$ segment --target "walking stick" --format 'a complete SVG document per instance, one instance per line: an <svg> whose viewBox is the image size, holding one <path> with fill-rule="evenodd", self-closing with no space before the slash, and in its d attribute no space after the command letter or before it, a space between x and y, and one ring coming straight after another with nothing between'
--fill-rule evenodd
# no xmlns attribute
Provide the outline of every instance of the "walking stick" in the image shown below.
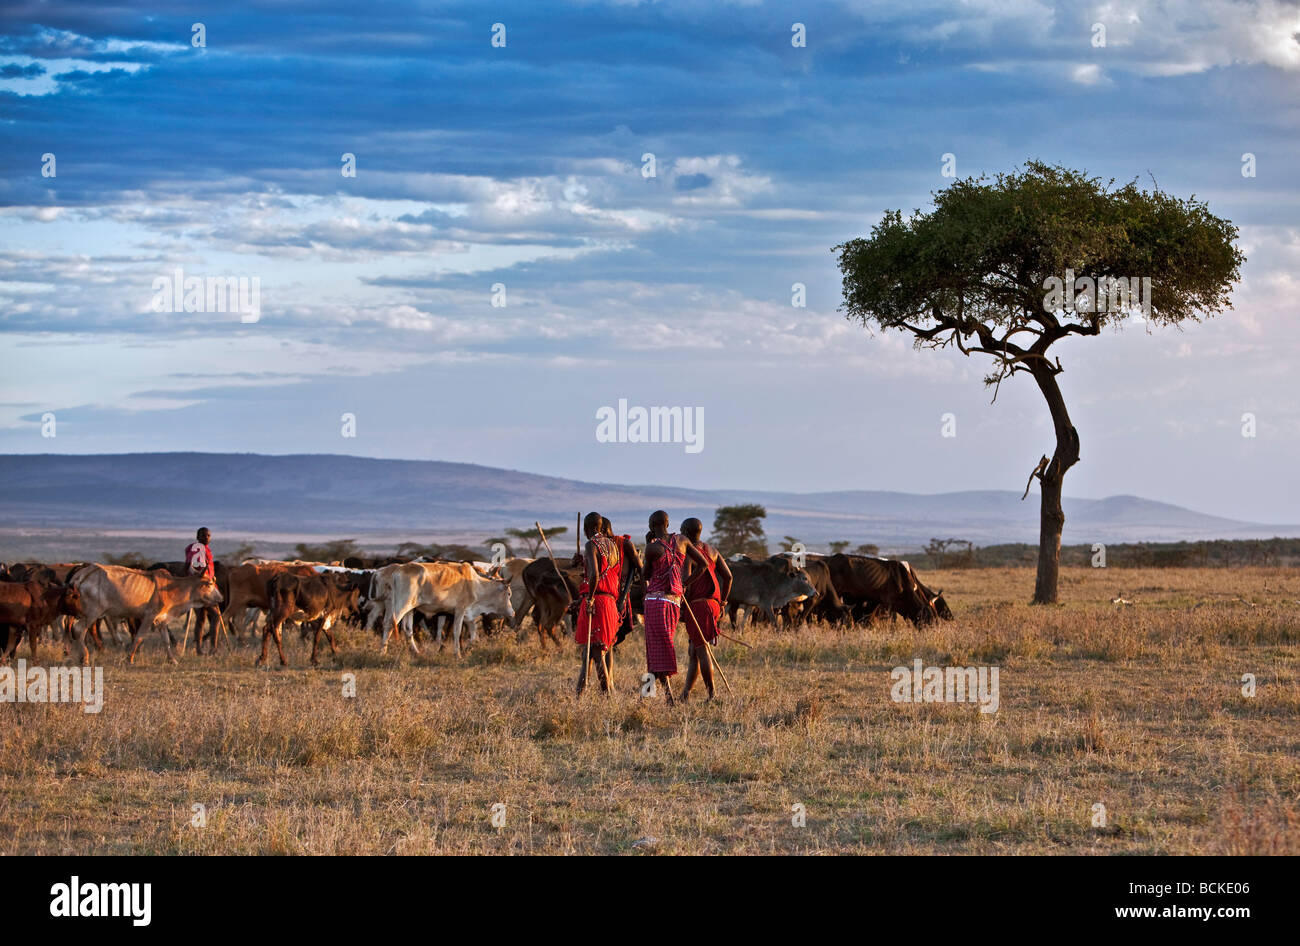
<svg viewBox="0 0 1300 946"><path fill-rule="evenodd" d="M193 616L193 610L187 611L186 620L186 624L182 644L180 650L180 655L184 656L186 649L191 625L194 619Z"/></svg>
<svg viewBox="0 0 1300 946"><path fill-rule="evenodd" d="M718 629L718 635L729 640L751 649L754 648L752 644L739 638L733 637Z"/></svg>
<svg viewBox="0 0 1300 946"><path fill-rule="evenodd" d="M568 590L568 585L559 569L556 559L539 521L535 521L535 526L538 530L552 562L553 568L563 587L570 602L572 601L572 596ZM586 644L583 671L583 678L585 682L589 670L590 658L590 642L591 632L589 626ZM581 600L578 607L582 607ZM581 517L579 512L579 522Z"/></svg>
<svg viewBox="0 0 1300 946"><path fill-rule="evenodd" d="M705 649L712 666L717 669L726 687L728 694L732 694L733 692L725 673L718 662L693 613L689 607L689 603L684 601L682 610L689 618L697 633L704 644Z"/></svg>
<svg viewBox="0 0 1300 946"><path fill-rule="evenodd" d="M225 641L229 649L230 645L229 636L224 623L224 616L218 611L218 629L221 636ZM216 649L216 642L214 639L214 654Z"/></svg>

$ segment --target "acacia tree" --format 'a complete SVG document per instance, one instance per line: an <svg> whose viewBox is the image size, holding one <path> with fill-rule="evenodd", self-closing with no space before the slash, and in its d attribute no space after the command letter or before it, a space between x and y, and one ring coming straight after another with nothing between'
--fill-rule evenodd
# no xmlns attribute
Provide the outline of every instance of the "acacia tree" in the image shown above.
<svg viewBox="0 0 1300 946"><path fill-rule="evenodd" d="M767 546L762 521L766 516L766 508L759 504L740 504L718 507L715 511L715 518L711 542L725 558L739 553L758 558L767 557Z"/></svg>
<svg viewBox="0 0 1300 946"><path fill-rule="evenodd" d="M1018 372L1030 374L1047 402L1056 438L1052 457L1043 456L1031 474L1025 492L1037 477L1041 492L1040 539L1034 603L1056 602L1060 544L1064 521L1061 500L1064 475L1080 458L1080 442L1057 381L1062 364L1048 355L1051 345L1072 335L1088 337L1137 317L1154 326L1177 325L1230 309L1230 290L1245 259L1234 243L1238 228L1209 212L1205 202L1140 189L1134 181L1122 187L1063 167L1028 161L1023 171L962 180L933 195L934 210L904 219L900 211L888 211L869 236L837 245L846 317L865 326L912 333L916 347L945 348L990 356L995 362L984 383L994 388Z"/></svg>

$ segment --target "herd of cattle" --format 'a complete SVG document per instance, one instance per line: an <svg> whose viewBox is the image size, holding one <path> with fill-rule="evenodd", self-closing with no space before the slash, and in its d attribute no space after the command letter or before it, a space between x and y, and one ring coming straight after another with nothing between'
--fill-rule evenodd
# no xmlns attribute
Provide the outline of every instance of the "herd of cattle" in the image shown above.
<svg viewBox="0 0 1300 946"><path fill-rule="evenodd" d="M457 656L461 653L461 633L468 622L471 642L477 639L480 619L487 634L507 625L522 637L530 614L542 647L548 637L559 645L562 625L572 621L582 578L581 559L570 560L510 558L498 563L437 560L349 559L337 564L251 560L232 566L215 563L215 581L204 575L188 575L183 562L160 562L145 570L93 563L0 565L0 663L10 658L25 635L35 662L41 633L48 628L54 640L62 639L66 653L88 662L91 648L103 649L105 636L127 648L131 662L148 630L159 630L173 663L188 641L188 623L178 649L176 622L197 609L209 609L240 643L261 622L262 646L258 664L265 664L272 639L282 665L286 664L281 637L286 624L297 622L302 638L312 637L311 662L316 665L321 634L338 654L332 628L344 620L379 634L381 654L399 628L414 653L419 653L418 635L431 634L441 649L448 620ZM941 593L927 589L908 562L855 555L806 556L801 566L788 554L760 560L738 555L729 560L733 582L726 608L737 634L748 620L793 628L812 620L848 627L886 615L901 616L917 625L953 616ZM638 575L629 596L633 613L641 613L645 582Z"/></svg>

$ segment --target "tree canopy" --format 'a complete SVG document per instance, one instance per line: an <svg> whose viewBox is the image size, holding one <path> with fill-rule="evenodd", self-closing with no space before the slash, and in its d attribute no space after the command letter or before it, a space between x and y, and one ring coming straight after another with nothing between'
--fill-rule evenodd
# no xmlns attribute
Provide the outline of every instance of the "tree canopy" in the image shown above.
<svg viewBox="0 0 1300 946"><path fill-rule="evenodd" d="M766 509L760 504L740 504L718 507L715 511L715 517L711 542L723 556L728 557L737 554L744 554L754 557L766 557L768 553L762 521L766 516Z"/></svg>
<svg viewBox="0 0 1300 946"><path fill-rule="evenodd" d="M1049 354L1050 346L1071 335L1088 337L1137 317L1154 326L1181 324L1231 309L1230 292L1245 258L1235 244L1238 228L1211 213L1204 202L1140 188L1135 180L1122 186L1067 168L1032 161L1016 172L956 181L934 196L934 210L904 218L900 210L887 211L869 235L837 246L846 317L870 328L910 332L917 347L948 348L991 356L994 367L984 381L995 388L1014 373L1030 373L1041 390L1052 416L1056 445L1051 459L1044 454L1029 476L1041 483L1040 555L1035 602L1056 601L1060 537L1065 520L1059 501L1064 473L1079 460L1079 440L1055 377L1064 370Z"/></svg>
<svg viewBox="0 0 1300 946"><path fill-rule="evenodd" d="M934 195L934 211L904 218L899 210L887 211L868 239L854 239L838 246L846 316L865 325L911 332L918 346L955 347L992 356L999 366L989 383L1046 361L1046 347L1070 335L1095 335L1138 314L1139 304L1116 305L1115 293L1104 293L1108 280L1150 279L1149 311L1139 314L1155 326L1196 320L1231 307L1230 292L1244 257L1234 244L1238 228L1212 214L1204 202L1141 189L1135 181L1121 187L1064 167L1029 162L1023 171L957 181ZM1070 269L1086 290L1069 309L1051 304L1052 279L1063 281Z"/></svg>

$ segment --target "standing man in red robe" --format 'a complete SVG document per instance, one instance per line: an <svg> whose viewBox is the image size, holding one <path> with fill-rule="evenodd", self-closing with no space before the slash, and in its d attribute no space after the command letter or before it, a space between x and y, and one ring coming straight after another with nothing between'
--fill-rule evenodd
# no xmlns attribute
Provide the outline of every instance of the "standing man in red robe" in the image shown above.
<svg viewBox="0 0 1300 946"><path fill-rule="evenodd" d="M689 641L688 669L682 695L683 702L687 701L698 673L703 676L709 700L714 698L713 666L705 642L716 646L718 639L718 622L723 604L728 598L732 582L732 575L725 559L713 548L701 541L702 523L698 518L688 518L681 523L681 533L702 553L707 567L695 571L685 589L686 604L695 620L686 622Z"/></svg>
<svg viewBox="0 0 1300 946"><path fill-rule="evenodd" d="M669 678L678 672L673 637L679 620L684 578L689 582L690 574L682 575L688 559L697 568L707 567L704 557L684 535L668 532L669 520L667 512L659 510L650 515L645 558L646 588L644 608L644 624L648 673L653 675L664 690L669 706L674 704Z"/></svg>
<svg viewBox="0 0 1300 946"><path fill-rule="evenodd" d="M618 603L619 617L619 626L615 641L615 647L629 634L633 631L635 626L633 610L630 601L630 593L632 586L643 574L643 563L639 552L629 534L616 535L609 520L602 517L602 533L617 541L626 564L621 581ZM612 667L612 649L609 661Z"/></svg>
<svg viewBox="0 0 1300 946"><path fill-rule="evenodd" d="M611 665L608 658L618 626L618 599L621 581L627 565L618 543L601 532L602 516L593 511L585 517L583 526L587 541L583 555L585 575L575 637L582 650L582 667L577 683L577 696L581 696L586 687L591 658L595 659L602 692L610 693Z"/></svg>
<svg viewBox="0 0 1300 946"><path fill-rule="evenodd" d="M205 574L215 583L215 566L210 546L211 534L209 529L204 527L197 530L196 541L187 546L185 553L186 570L191 575ZM195 627L196 631L195 644L195 654L199 656L202 652L205 620L211 632L212 652L216 652L218 621L220 617L219 609L213 605L196 609Z"/></svg>

